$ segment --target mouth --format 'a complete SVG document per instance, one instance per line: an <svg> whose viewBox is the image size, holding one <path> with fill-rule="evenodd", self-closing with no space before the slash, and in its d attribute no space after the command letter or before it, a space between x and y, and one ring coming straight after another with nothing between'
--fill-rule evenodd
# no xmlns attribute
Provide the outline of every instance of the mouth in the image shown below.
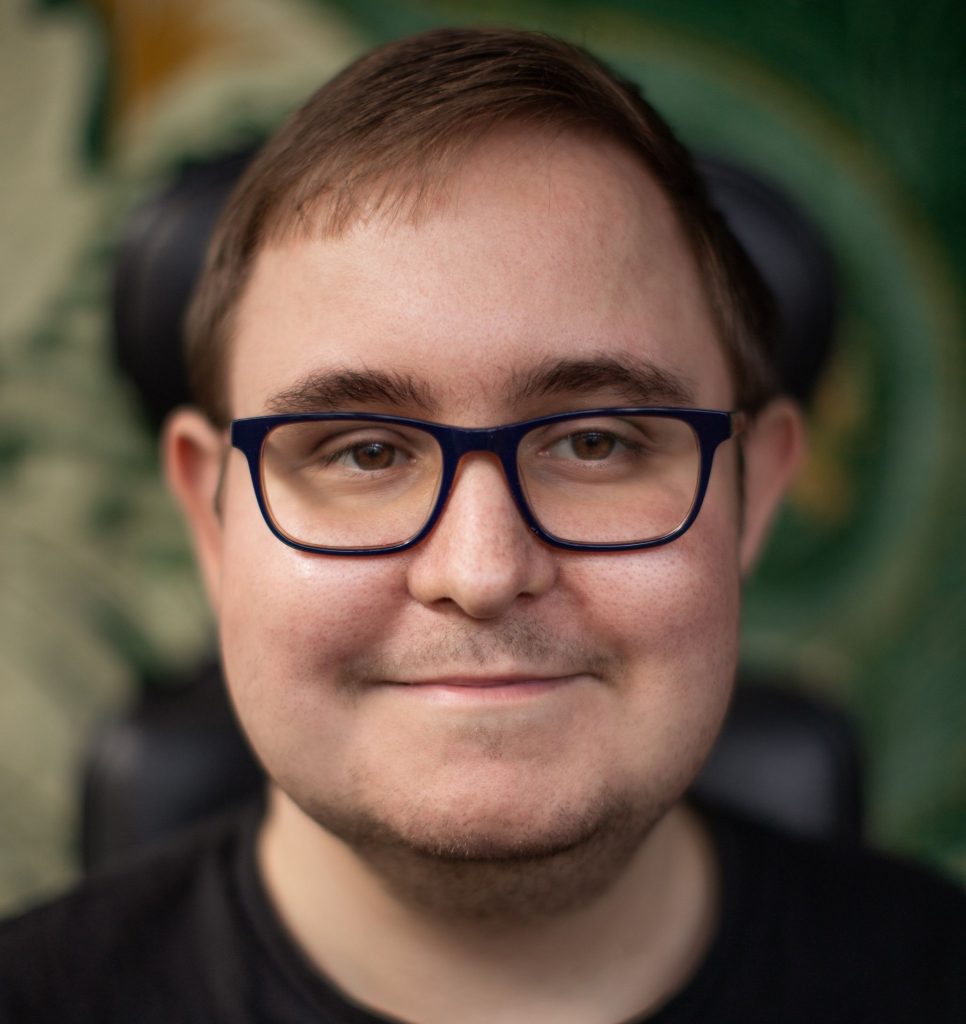
<svg viewBox="0 0 966 1024"><path fill-rule="evenodd" d="M391 681L388 685L403 689L413 696L448 703L477 702L507 702L527 700L553 693L561 689L575 685L590 678L584 673L553 675L527 673L504 675L454 675L402 681Z"/></svg>

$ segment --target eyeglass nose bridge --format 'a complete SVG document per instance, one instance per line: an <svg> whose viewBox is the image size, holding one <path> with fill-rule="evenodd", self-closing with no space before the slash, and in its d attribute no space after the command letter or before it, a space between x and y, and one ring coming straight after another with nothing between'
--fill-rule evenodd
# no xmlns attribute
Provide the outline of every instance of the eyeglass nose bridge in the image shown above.
<svg viewBox="0 0 966 1024"><path fill-rule="evenodd" d="M432 526L443 515L464 458L469 455L480 454L494 456L502 468L504 479L517 510L530 532L542 538L543 533L527 502L519 475L516 458L519 441L526 432L526 427L515 424L492 428L449 428L446 434L438 437L444 452L444 468L436 507L432 516Z"/></svg>
<svg viewBox="0 0 966 1024"><path fill-rule="evenodd" d="M447 439L451 450L450 454L457 462L467 455L477 453L487 453L495 455L503 463L514 459L517 441L523 432L515 424L498 427L467 428L450 427Z"/></svg>

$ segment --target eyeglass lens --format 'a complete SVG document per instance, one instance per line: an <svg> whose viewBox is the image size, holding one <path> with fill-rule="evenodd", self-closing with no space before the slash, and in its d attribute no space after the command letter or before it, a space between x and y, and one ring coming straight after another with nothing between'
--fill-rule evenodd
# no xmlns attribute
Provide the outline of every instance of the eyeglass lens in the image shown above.
<svg viewBox="0 0 966 1024"><path fill-rule="evenodd" d="M538 425L525 435L518 448L518 472L528 504L544 531L564 541L591 544L635 543L656 539L674 531L689 515L700 478L700 445L692 428L682 420L644 415L594 416ZM292 422L275 427L264 440L261 463L263 493L274 523L288 538L306 545L346 549L390 546L404 542L422 530L436 505L443 468L442 451L433 435L411 426L375 421L333 421Z"/></svg>

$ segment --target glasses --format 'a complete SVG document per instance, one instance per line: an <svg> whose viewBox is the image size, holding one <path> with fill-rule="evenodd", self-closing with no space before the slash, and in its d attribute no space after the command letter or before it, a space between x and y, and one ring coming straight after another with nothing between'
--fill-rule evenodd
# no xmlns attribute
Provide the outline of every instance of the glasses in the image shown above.
<svg viewBox="0 0 966 1024"><path fill-rule="evenodd" d="M336 555L376 555L401 551L419 543L433 529L446 504L461 458L472 453L489 453L499 460L512 496L526 525L547 544L574 551L626 551L662 545L679 538L695 521L705 494L716 449L743 429L744 413L661 407L621 407L562 413L491 428L461 428L397 416L361 413L318 413L265 416L234 420L230 426L231 445L245 454L260 511L271 531L284 543L301 550Z"/></svg>

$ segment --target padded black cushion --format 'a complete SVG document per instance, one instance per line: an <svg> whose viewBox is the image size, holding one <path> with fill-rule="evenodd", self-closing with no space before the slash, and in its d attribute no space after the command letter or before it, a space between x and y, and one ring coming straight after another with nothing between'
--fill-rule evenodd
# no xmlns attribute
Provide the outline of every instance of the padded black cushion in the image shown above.
<svg viewBox="0 0 966 1024"><path fill-rule="evenodd" d="M783 680L739 685L723 732L693 787L698 795L730 805L750 815L778 825L797 834L839 841L859 842L863 824L862 761L857 733L851 721L842 711L815 696L793 688Z"/></svg>
<svg viewBox="0 0 966 1024"><path fill-rule="evenodd" d="M250 797L262 786L264 777L231 713L217 666L207 665L177 685L145 688L132 710L105 724L93 737L83 775L81 851L85 868L95 867Z"/></svg>
<svg viewBox="0 0 966 1024"><path fill-rule="evenodd" d="M786 194L750 170L720 160L703 159L698 162L714 203L724 217L770 289L776 301L780 330L777 351L782 390L808 404L833 346L838 301L836 269L833 256L820 231L804 210Z"/></svg>
<svg viewBox="0 0 966 1024"><path fill-rule="evenodd" d="M148 419L156 429L170 410L191 400L183 351L183 322L217 218L253 152L248 150L184 167L173 183L137 209L123 231L117 250L113 297L114 351L119 367L135 383Z"/></svg>

